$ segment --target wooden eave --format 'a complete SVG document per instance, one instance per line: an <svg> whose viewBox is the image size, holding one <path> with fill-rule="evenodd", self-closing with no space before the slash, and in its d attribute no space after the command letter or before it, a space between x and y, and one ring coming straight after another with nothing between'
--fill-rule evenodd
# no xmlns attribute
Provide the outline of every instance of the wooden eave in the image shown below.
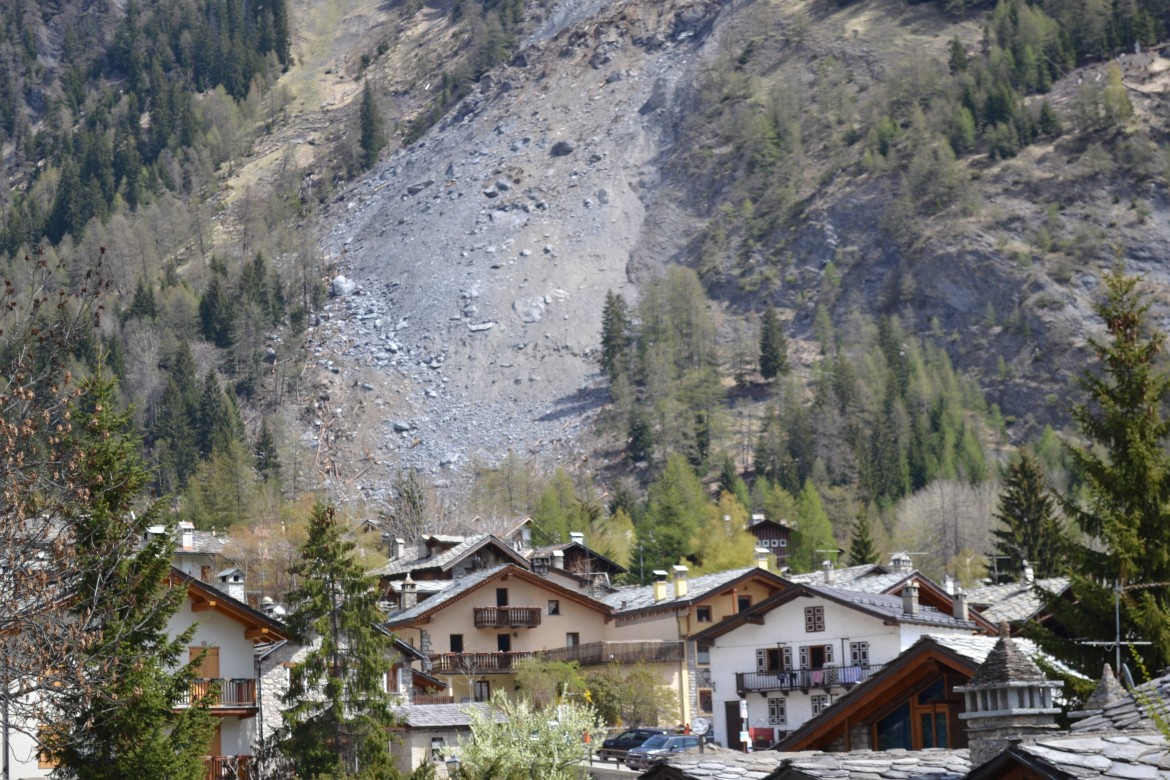
<svg viewBox="0 0 1170 780"><path fill-rule="evenodd" d="M819 749L843 733L847 727L866 722L879 713L892 709L903 701L904 696L913 695L924 682L949 670L965 675L969 678L980 665L974 660L948 651L935 644L928 644L920 650L903 654L872 678L843 696L821 715L807 723L779 744L783 750L792 752Z"/></svg>
<svg viewBox="0 0 1170 780"><path fill-rule="evenodd" d="M192 612L216 611L227 616L243 625L245 638L254 641L263 641L286 640L290 638L289 630L280 623L242 603L215 588L192 577L176 569L172 569L169 581L174 586L185 585Z"/></svg>

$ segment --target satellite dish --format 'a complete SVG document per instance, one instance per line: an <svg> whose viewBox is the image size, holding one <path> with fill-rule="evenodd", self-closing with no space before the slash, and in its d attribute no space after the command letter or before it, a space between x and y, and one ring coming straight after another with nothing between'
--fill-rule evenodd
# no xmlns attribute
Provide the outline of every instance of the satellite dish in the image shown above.
<svg viewBox="0 0 1170 780"><path fill-rule="evenodd" d="M701 717L696 717L691 724L691 732L696 735L701 736L706 734L709 730L711 725L708 719Z"/></svg>

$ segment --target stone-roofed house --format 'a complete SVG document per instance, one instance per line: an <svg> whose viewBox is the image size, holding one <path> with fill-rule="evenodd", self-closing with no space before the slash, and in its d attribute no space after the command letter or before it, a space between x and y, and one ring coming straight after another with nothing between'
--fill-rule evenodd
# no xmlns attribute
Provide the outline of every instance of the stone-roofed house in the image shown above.
<svg viewBox="0 0 1170 780"><path fill-rule="evenodd" d="M1014 636L1027 623L1049 624L1049 620L1044 608L1043 591L1065 596L1069 591L1070 579L1066 577L1045 578L1037 580L1025 578L1018 582L986 585L970 589L967 594L970 607L993 623L1008 622L1012 627Z"/></svg>
<svg viewBox="0 0 1170 780"><path fill-rule="evenodd" d="M469 735L473 712L491 712L487 703L463 703L400 708L393 710L398 724L394 727L395 737L392 743L392 751L398 768L405 776L421 765L430 762L444 762L453 755L452 750Z"/></svg>
<svg viewBox="0 0 1170 780"><path fill-rule="evenodd" d="M877 673L923 635L949 633L966 638L981 629L959 610L957 615L920 604L918 584L910 581L899 596L842 589L825 585L803 584L793 586L695 636L695 641L710 656L713 686L717 693L714 723L715 740L734 748L741 745L745 731L756 745L769 746L824 711L847 691ZM741 716L740 700L747 701L747 724Z"/></svg>
<svg viewBox="0 0 1170 780"><path fill-rule="evenodd" d="M390 549L390 559L385 565L370 573L379 578L385 599L393 606L397 606L401 588L397 583L409 578L416 582L450 581L507 563L529 568L529 564L522 554L506 541L490 534L481 534L468 537L448 535L424 535L413 545L407 545L403 539L396 539ZM425 598L436 591L432 588L420 588L416 593L417 597Z"/></svg>
<svg viewBox="0 0 1170 780"><path fill-rule="evenodd" d="M692 752L675 756L644 774L641 780L824 780L845 778L851 780L962 780L970 766L966 750L882 751L857 751L846 753L757 751L750 754L716 748L703 754Z"/></svg>

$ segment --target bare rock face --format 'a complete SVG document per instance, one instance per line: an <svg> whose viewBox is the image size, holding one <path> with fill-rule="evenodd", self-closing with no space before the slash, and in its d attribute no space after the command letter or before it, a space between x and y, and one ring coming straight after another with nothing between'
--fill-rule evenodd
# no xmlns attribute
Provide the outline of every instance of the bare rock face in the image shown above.
<svg viewBox="0 0 1170 780"><path fill-rule="evenodd" d="M363 499L383 500L397 470L410 465L455 484L464 465L501 460L510 449L550 462L570 457L579 437L588 437L605 392L596 361L604 296L611 290L637 298L627 267L635 254L661 266L684 245L688 232L681 223L646 229L647 206L655 201L654 176L647 171L674 139L670 95L693 80L704 55L700 30L724 5L713 0L670 0L614 5L605 0L562 0L521 51L415 146L398 152L352 188L324 219L333 224L324 245L352 288L326 305L328 318L311 336L322 369L338 373L334 392L370 384L374 391L331 400L324 412L338 420L319 427L330 432L339 462L374 461L360 480ZM590 64L600 46L605 52L605 68L622 76L601 79ZM662 111L638 113L657 94ZM653 232L656 245L646 248L644 238Z"/></svg>

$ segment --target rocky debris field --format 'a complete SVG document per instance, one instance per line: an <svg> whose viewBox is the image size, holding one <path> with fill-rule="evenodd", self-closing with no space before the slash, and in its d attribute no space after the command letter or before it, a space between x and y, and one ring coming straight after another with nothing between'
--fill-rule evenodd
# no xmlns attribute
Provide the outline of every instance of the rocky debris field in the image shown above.
<svg viewBox="0 0 1170 780"><path fill-rule="evenodd" d="M312 403L300 411L301 437L333 491L348 500L387 501L395 471L412 466L457 491L471 486L467 466L496 463L509 452L538 456L549 466L583 457L596 415L608 395L597 368L601 313L607 290L636 297L628 274L631 259L652 249L664 262L688 235L686 223L647 225L646 214L661 193L655 161L669 143L675 122L670 95L693 79L702 54L701 40L723 4L712 0L658 0L654 4L616 3L584 24L571 25L579 12L599 10L606 3L568 2L549 16L568 26L522 49L509 64L483 78L478 90L414 146L396 153L345 194L326 215L325 251L340 274L331 282L331 299L310 332Z"/></svg>

